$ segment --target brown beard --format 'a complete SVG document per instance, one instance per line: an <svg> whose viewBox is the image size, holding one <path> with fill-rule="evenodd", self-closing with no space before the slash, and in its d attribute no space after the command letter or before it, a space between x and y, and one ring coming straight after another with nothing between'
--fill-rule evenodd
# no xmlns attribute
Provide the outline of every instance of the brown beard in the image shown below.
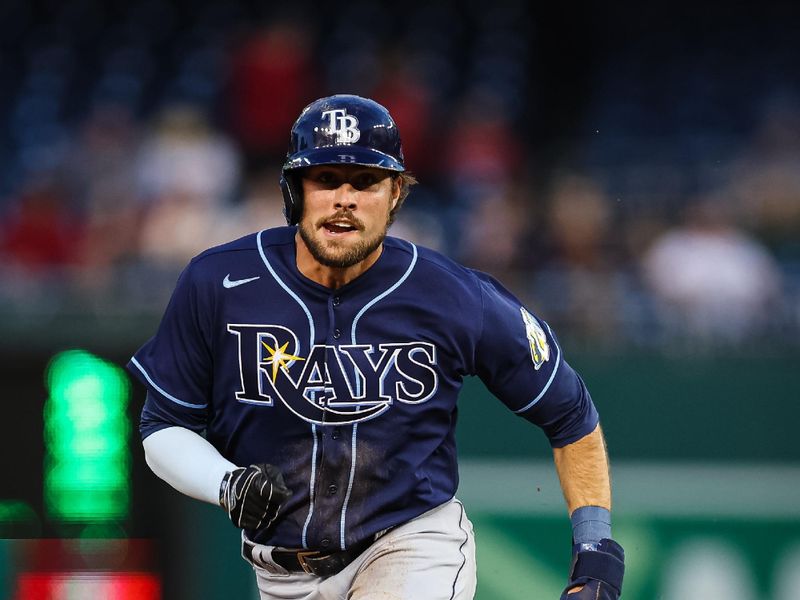
<svg viewBox="0 0 800 600"><path fill-rule="evenodd" d="M343 252L332 252L330 247L337 248L337 244L334 240L331 245L327 246L317 241L313 236L313 228L304 220L298 224L299 234L315 260L326 267L335 268L349 268L363 261L376 250L380 247L387 234L389 223L387 222L382 232L369 239L360 240L355 246L342 248Z"/></svg>

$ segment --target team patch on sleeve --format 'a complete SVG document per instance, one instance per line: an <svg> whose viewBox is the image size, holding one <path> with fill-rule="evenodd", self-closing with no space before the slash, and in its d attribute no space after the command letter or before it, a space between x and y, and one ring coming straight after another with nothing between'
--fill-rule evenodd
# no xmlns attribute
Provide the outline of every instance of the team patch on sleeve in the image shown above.
<svg viewBox="0 0 800 600"><path fill-rule="evenodd" d="M550 356L550 351L545 332L534 316L527 311L524 307L519 307L525 327L531 353L531 357L534 365L535 370L539 370L543 364L549 360Z"/></svg>

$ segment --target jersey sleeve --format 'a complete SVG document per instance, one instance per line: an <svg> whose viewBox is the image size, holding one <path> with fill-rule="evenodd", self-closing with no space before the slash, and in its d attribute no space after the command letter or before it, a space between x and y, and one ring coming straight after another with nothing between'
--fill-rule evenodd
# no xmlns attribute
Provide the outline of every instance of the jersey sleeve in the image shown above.
<svg viewBox="0 0 800 600"><path fill-rule="evenodd" d="M194 279L192 263L181 274L156 334L135 353L126 367L147 387L147 396L140 423L140 431L143 438L161 429L171 426L181 426L200 433L206 428L211 390L212 366L208 320L210 312Z"/></svg>
<svg viewBox="0 0 800 600"><path fill-rule="evenodd" d="M598 413L583 381L565 360L557 340L549 326L526 309L517 298L491 277L483 275L481 279L482 309L483 319L480 337L476 347L476 373L491 392L516 414L542 428L553 447L560 447L578 440L594 430L599 421Z"/></svg>

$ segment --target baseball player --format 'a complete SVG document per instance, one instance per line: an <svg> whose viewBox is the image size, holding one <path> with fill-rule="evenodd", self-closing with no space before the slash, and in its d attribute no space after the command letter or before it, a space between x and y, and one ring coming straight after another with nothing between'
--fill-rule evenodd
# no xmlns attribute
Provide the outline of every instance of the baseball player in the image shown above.
<svg viewBox="0 0 800 600"><path fill-rule="evenodd" d="M398 129L386 109L370 99L338 94L307 105L293 126L281 180L288 226L262 231L201 253L183 271L156 335L135 354L128 367L148 388L140 425L147 462L156 474L182 493L221 506L241 533L243 558L252 564L262 599L436 600L473 599L476 583L475 545L471 523L455 494L458 483L455 437L457 398L464 376L477 375L511 411L542 428L550 440L573 527L573 561L562 599L618 599L623 578L623 549L611 539L608 463L597 412L582 380L568 364L552 330L491 276L465 268L433 251L386 235L414 180L405 170Z"/></svg>

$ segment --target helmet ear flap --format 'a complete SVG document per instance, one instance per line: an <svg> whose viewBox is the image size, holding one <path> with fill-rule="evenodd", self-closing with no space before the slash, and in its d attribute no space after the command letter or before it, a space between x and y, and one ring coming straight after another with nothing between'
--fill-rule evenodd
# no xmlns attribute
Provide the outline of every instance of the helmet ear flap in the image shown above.
<svg viewBox="0 0 800 600"><path fill-rule="evenodd" d="M280 177L280 186L284 200L284 215L288 225L296 225L300 220L302 216L302 195L297 185L297 178L285 170Z"/></svg>

